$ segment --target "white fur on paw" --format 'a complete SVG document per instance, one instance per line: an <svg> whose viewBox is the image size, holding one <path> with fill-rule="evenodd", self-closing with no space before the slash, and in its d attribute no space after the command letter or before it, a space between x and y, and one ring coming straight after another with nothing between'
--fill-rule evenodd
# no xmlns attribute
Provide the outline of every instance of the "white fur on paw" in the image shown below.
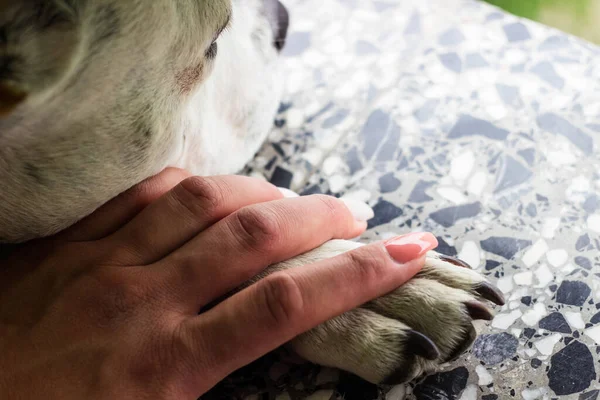
<svg viewBox="0 0 600 400"><path fill-rule="evenodd" d="M463 262L431 251L427 256L425 267L415 278L387 295L372 301L357 309L329 321L295 339L289 344L298 354L315 363L348 371L374 383L387 383L394 384L409 381L424 373L434 371L442 363L456 358L470 347L477 334L472 323L476 319L490 320L493 314L482 301L488 300L497 304L504 304L501 292ZM327 243L321 247L294 259L281 264L278 268L287 268L320 260L360 247L357 243L337 240Z"/></svg>

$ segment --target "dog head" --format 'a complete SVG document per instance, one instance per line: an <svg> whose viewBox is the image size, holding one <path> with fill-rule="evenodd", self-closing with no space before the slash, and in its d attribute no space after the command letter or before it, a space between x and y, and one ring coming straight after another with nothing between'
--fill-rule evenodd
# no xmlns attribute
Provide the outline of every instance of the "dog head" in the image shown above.
<svg viewBox="0 0 600 400"><path fill-rule="evenodd" d="M287 12L278 0L157 0L153 1L85 0L0 0L0 198L0 241L16 242L52 234L76 222L119 193L170 165L188 168L197 174L230 173L243 166L269 130L279 99L281 81L277 60L287 29ZM244 148L245 152L216 154L227 148Z"/></svg>

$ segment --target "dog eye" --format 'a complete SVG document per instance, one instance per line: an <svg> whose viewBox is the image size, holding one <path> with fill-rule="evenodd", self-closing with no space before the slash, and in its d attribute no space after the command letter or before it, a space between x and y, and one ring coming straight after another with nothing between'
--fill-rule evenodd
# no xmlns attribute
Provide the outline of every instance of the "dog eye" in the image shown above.
<svg viewBox="0 0 600 400"><path fill-rule="evenodd" d="M217 41L213 42L207 50L205 54L205 56L209 59L213 59L215 58L217 54L218 48Z"/></svg>

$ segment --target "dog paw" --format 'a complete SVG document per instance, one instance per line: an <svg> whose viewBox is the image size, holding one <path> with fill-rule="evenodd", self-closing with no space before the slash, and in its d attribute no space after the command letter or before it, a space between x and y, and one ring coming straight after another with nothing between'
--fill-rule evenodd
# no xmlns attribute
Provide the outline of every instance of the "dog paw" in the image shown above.
<svg viewBox="0 0 600 400"><path fill-rule="evenodd" d="M346 370L374 383L398 384L409 381L423 374L436 370L440 364L455 359L467 350L476 338L473 320L492 320L493 314L484 302L488 301L500 305L505 304L502 294L479 274L475 272L464 262L431 251L427 256L425 267L417 276L396 290L363 306L324 323L290 342L291 348L302 357L317 364ZM332 241L292 262L306 263L325 258L356 248L357 243L342 241Z"/></svg>

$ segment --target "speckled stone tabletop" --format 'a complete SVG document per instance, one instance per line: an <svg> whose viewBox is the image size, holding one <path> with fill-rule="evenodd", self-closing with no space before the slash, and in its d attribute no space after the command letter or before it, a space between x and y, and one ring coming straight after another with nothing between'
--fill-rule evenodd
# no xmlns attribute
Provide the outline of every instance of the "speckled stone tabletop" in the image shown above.
<svg viewBox="0 0 600 400"><path fill-rule="evenodd" d="M300 192L354 196L371 204L377 213L362 241L368 241L414 230L429 230L439 235L441 252L459 256L496 283L508 299L490 324L480 326L481 334L470 352L437 373L409 386L376 387L349 375L311 365L291 363L278 352L233 375L205 398L310 399L563 399L594 400L599 398L600 348L600 159L596 148L600 131L600 50L594 46L551 29L506 14L483 3L466 0L288 0L293 19L286 55L287 91L271 137L246 172Z"/></svg>

